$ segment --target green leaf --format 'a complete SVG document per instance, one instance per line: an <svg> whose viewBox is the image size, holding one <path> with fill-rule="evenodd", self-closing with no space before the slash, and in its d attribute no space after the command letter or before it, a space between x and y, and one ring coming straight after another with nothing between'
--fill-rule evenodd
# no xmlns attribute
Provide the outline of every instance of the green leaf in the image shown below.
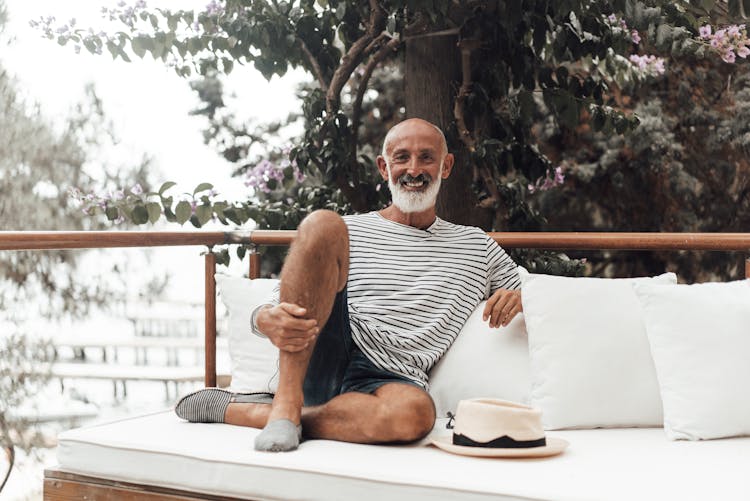
<svg viewBox="0 0 750 501"><path fill-rule="evenodd" d="M244 259L244 257L246 254L247 248L244 246L241 245L237 247L236 252L237 255L240 260Z"/></svg>
<svg viewBox="0 0 750 501"><path fill-rule="evenodd" d="M115 207L107 207L105 211L105 214L108 220L112 221L116 220L119 216L119 210Z"/></svg>
<svg viewBox="0 0 750 501"><path fill-rule="evenodd" d="M230 257L229 250L227 249L222 249L218 256L217 257L217 263L223 265L228 266L230 262Z"/></svg>
<svg viewBox="0 0 750 501"><path fill-rule="evenodd" d="M196 215L199 223L202 226L212 219L213 215L213 208L209 205L201 205L196 208Z"/></svg>
<svg viewBox="0 0 750 501"><path fill-rule="evenodd" d="M134 37L131 43L131 47L133 51L138 57L143 58L147 50L144 41L144 37L138 36Z"/></svg>
<svg viewBox="0 0 750 501"><path fill-rule="evenodd" d="M238 217L236 209L234 207L230 207L226 209L224 209L223 214L225 218L238 225L242 224L242 222Z"/></svg>
<svg viewBox="0 0 750 501"><path fill-rule="evenodd" d="M170 222L176 222L176 216L172 210L167 206L165 206L164 210L164 214L167 221Z"/></svg>
<svg viewBox="0 0 750 501"><path fill-rule="evenodd" d="M154 202L150 202L145 205L148 215L148 219L152 224L156 222L160 218L161 214L161 208L160 204Z"/></svg>
<svg viewBox="0 0 750 501"><path fill-rule="evenodd" d="M606 121L606 116L599 107L595 107L592 112L592 126L595 131L600 131L604 128Z"/></svg>
<svg viewBox="0 0 750 501"><path fill-rule="evenodd" d="M213 185L209 183L202 183L197 186L193 192L193 195L196 195L197 193L209 190L213 188Z"/></svg>
<svg viewBox="0 0 750 501"><path fill-rule="evenodd" d="M172 187L176 185L176 183L174 182L169 181L162 184L162 185L158 191L158 195L163 195L163 193Z"/></svg>
<svg viewBox="0 0 750 501"><path fill-rule="evenodd" d="M175 209L176 220L179 224L183 224L189 220L192 214L192 208L190 203L183 200L178 203Z"/></svg>
<svg viewBox="0 0 750 501"><path fill-rule="evenodd" d="M134 206L132 211L131 216L132 221L136 224L146 224L149 220L149 213L146 207L142 204L138 204Z"/></svg>

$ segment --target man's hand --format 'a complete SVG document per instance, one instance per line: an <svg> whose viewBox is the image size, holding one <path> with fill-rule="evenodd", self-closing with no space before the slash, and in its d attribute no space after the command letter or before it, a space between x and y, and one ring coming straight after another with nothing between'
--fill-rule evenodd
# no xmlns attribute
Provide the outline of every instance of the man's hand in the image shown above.
<svg viewBox="0 0 750 501"><path fill-rule="evenodd" d="M508 325L515 315L523 310L520 290L514 290L498 289L487 301L486 305L483 311L483 321L489 320L489 326L493 328Z"/></svg>
<svg viewBox="0 0 750 501"><path fill-rule="evenodd" d="M281 303L277 306L262 308L258 313L256 319L258 329L271 340L273 344L281 350L289 352L299 352L309 347L314 341L320 330L315 319L306 318L307 310L295 304L289 303Z"/></svg>

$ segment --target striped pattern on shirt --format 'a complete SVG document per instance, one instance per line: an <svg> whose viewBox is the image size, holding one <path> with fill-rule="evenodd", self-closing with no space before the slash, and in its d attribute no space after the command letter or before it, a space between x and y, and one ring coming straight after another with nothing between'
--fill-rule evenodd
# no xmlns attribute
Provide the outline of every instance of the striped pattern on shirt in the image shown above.
<svg viewBox="0 0 750 501"><path fill-rule="evenodd" d="M429 371L448 349L477 305L498 288L517 289L521 286L517 267L504 250L481 229L453 224L437 218L431 226L424 230L386 220L377 211L365 214L343 217L349 229L350 247L350 263L347 289L351 327L353 339L366 356L379 368L401 375L427 388Z"/></svg>

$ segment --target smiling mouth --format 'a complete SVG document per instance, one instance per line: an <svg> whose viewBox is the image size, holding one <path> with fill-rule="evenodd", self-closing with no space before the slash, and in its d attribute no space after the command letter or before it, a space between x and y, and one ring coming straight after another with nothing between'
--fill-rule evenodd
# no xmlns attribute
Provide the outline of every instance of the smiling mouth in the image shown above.
<svg viewBox="0 0 750 501"><path fill-rule="evenodd" d="M407 174L403 176L399 179L399 183L401 186L410 190L421 190L425 188L429 185L430 180L422 174L418 175L420 176L413 177Z"/></svg>

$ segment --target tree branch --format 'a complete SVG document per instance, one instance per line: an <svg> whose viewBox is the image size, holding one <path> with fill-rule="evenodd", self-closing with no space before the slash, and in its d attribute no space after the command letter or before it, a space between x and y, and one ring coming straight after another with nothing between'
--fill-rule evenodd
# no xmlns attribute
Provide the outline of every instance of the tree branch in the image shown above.
<svg viewBox="0 0 750 501"><path fill-rule="evenodd" d="M462 40L459 44L461 54L462 82L454 103L454 111L459 137L472 155L476 150L476 139L469 130L467 126L464 112L466 99L471 92L472 83L471 78L471 52L480 47L481 43L477 40ZM475 183L480 177L491 197L480 202L480 206L487 208L496 207L500 200L499 192L492 174L484 162L480 163L473 162L473 174Z"/></svg>
<svg viewBox="0 0 750 501"><path fill-rule="evenodd" d="M297 35L297 40L299 41L301 48L303 52L307 58L311 66L313 72L321 88L326 93L328 89L328 84L326 81L318 60L312 53L307 46L303 39Z"/></svg>
<svg viewBox="0 0 750 501"><path fill-rule="evenodd" d="M356 151L358 140L358 130L361 120L362 106L363 98L368 86L369 81L375 68L381 62L391 53L397 51L401 41L392 37L389 42L381 47L372 57L366 66L359 85L357 91L353 105L352 116L352 127L354 139L352 146L354 150L354 156L356 156ZM380 40L382 36L375 40Z"/></svg>
<svg viewBox="0 0 750 501"><path fill-rule="evenodd" d="M375 38L383 31L386 19L385 13L376 0L370 0L370 15L367 27L367 31L364 35L354 42L347 53L343 56L340 64L335 71L326 94L326 109L329 114L333 114L339 107L341 91L355 69L362 61L366 56L366 49Z"/></svg>

